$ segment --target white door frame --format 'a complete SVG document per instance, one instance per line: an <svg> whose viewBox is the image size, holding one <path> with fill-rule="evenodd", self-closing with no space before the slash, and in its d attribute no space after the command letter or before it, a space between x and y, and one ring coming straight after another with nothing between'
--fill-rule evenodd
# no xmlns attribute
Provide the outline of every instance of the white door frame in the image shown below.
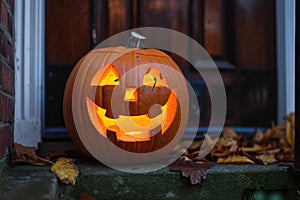
<svg viewBox="0 0 300 200"><path fill-rule="evenodd" d="M43 86L45 63L44 59L45 57L45 32L44 28L45 24L45 0L15 0L15 92L15 108L14 131L14 142L29 146L37 146L41 140L44 114L42 112L44 86ZM282 117L295 110L295 0L276 0L277 54L278 108L278 122L282 122Z"/></svg>
<svg viewBox="0 0 300 200"><path fill-rule="evenodd" d="M277 31L276 29L277 42L276 40L277 48L277 80L278 84L277 89L277 101L278 99L277 108L277 119L278 123L283 123L283 117L292 112L295 112L295 51L296 37L295 39L296 9L295 0L276 0L276 23Z"/></svg>
<svg viewBox="0 0 300 200"><path fill-rule="evenodd" d="M44 65L45 65L44 58L45 51L44 46L44 37L45 33L44 29L45 19L45 0L15 0L15 10L14 14L15 26L15 103L14 132L14 142L29 146L33 146L37 147L38 143L41 142L42 118L42 93L44 88L42 83L43 79Z"/></svg>

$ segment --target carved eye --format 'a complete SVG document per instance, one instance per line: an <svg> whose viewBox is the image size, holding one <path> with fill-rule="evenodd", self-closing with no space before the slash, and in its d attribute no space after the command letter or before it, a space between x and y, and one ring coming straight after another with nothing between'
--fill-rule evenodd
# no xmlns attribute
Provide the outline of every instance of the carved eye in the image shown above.
<svg viewBox="0 0 300 200"><path fill-rule="evenodd" d="M146 86L156 87L157 86L164 86L168 87L168 83L166 78L162 71L159 69L155 67L150 67L152 68L147 69L143 78L143 85Z"/></svg>
<svg viewBox="0 0 300 200"><path fill-rule="evenodd" d="M119 82L120 76L117 70L114 65L112 65L110 64L106 69L102 75L100 81L98 85L100 86L107 85L119 85Z"/></svg>

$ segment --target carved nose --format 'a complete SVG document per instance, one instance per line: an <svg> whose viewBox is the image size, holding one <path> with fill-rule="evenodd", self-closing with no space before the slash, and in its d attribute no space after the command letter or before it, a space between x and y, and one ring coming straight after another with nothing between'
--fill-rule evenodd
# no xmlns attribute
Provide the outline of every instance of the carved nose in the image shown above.
<svg viewBox="0 0 300 200"><path fill-rule="evenodd" d="M126 88L125 94L124 97L124 101L136 102L138 101L138 97L137 90L136 88Z"/></svg>

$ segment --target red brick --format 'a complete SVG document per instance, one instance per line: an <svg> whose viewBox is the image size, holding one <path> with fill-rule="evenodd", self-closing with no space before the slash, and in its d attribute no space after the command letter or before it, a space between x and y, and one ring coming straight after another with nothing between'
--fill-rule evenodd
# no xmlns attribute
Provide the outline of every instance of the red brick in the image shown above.
<svg viewBox="0 0 300 200"><path fill-rule="evenodd" d="M10 65L13 65L14 63L13 58L14 58L12 49L12 45L7 41L6 46L6 57Z"/></svg>
<svg viewBox="0 0 300 200"><path fill-rule="evenodd" d="M7 39L2 30L1 28L0 31L0 55L1 53L4 57L6 50L5 51L6 48L6 43Z"/></svg>
<svg viewBox="0 0 300 200"><path fill-rule="evenodd" d="M3 67L2 65L2 86L4 90L10 94L13 94L14 80L13 72L11 71L4 65Z"/></svg>
<svg viewBox="0 0 300 200"><path fill-rule="evenodd" d="M6 121L7 119L7 97L4 96L0 94L0 121Z"/></svg>
<svg viewBox="0 0 300 200"><path fill-rule="evenodd" d="M1 22L7 27L8 23L8 19L7 16L8 18L7 14L8 15L7 11L6 6L3 0L1 2Z"/></svg>
<svg viewBox="0 0 300 200"><path fill-rule="evenodd" d="M12 100L5 96L0 94L0 121L9 122L13 123L14 109L14 104L13 100Z"/></svg>
<svg viewBox="0 0 300 200"><path fill-rule="evenodd" d="M0 22L3 26L5 30L0 29L0 53L6 60L8 62L0 63L0 89L2 94L0 94L0 123L9 126L4 128L0 129L0 159L5 155L12 149L13 141L13 137L12 128L14 113L14 101L10 98L6 97L10 95L13 96L14 92L14 75L10 68L14 69L13 68L13 44L11 44L6 36L8 33L12 39L13 29L13 16L11 16L10 13L13 15L14 7L14 0L6 0L4 4L4 0L0 0ZM5 65L8 64L9 66Z"/></svg>
<svg viewBox="0 0 300 200"><path fill-rule="evenodd" d="M13 14L14 8L14 0L9 0L7 1L10 6L12 12Z"/></svg>
<svg viewBox="0 0 300 200"><path fill-rule="evenodd" d="M8 153L11 152L13 142L12 133L12 128L10 127L4 129L0 129L0 158L4 158L2 157L4 156ZM8 152L7 151L8 149Z"/></svg>
<svg viewBox="0 0 300 200"><path fill-rule="evenodd" d="M2 87L2 73L1 75L2 67L2 63L0 61L0 90Z"/></svg>
<svg viewBox="0 0 300 200"><path fill-rule="evenodd" d="M7 61L9 64L9 65L13 66L14 62L13 61L13 55L12 46L8 41L6 37L0 28L0 54L4 57L5 57Z"/></svg>
<svg viewBox="0 0 300 200"><path fill-rule="evenodd" d="M13 20L12 16L9 15L8 18L8 30L11 37L13 34L13 22L12 24Z"/></svg>
<svg viewBox="0 0 300 200"><path fill-rule="evenodd" d="M13 123L14 117L14 101L10 99L8 99L7 104L7 121L11 123Z"/></svg>

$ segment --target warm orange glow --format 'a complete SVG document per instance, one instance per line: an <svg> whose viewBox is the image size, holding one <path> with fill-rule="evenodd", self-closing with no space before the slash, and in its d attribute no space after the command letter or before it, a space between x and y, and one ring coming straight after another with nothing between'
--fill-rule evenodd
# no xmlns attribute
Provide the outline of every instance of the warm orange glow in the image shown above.
<svg viewBox="0 0 300 200"><path fill-rule="evenodd" d="M105 116L106 110L98 106L88 97L86 99L89 116L92 123L99 133L105 137L107 137L107 130L115 132L118 140L132 142L149 141L151 136L150 132L155 129L161 126L161 133L164 134L171 125L176 115L178 103L174 91L171 91L169 98L165 105L160 105L161 113L156 116L151 118L149 114L130 116L119 115L117 119L110 118ZM161 70L155 67L150 67L145 71L143 79L143 85L153 87L153 88L161 86L168 87L168 82L166 77ZM120 76L115 66L110 64L105 67L104 73L102 70L100 74L95 74L98 79L98 86L111 85L119 85ZM134 86L126 88L123 100L125 101L138 102L138 90ZM95 81L91 82L95 84ZM139 99L140 101L144 100Z"/></svg>
<svg viewBox="0 0 300 200"><path fill-rule="evenodd" d="M143 85L148 86L164 86L168 87L168 83L166 78L164 74L159 69L155 67L150 67L152 68L147 69L144 75L143 81Z"/></svg>
<svg viewBox="0 0 300 200"><path fill-rule="evenodd" d="M102 75L100 80L101 80L99 84L99 86L108 85L118 85L119 83L119 74L117 70L113 65L109 65Z"/></svg>
<svg viewBox="0 0 300 200"><path fill-rule="evenodd" d="M126 88L124 99L126 101L128 101L137 102L138 98L137 96L137 92L136 88Z"/></svg>

